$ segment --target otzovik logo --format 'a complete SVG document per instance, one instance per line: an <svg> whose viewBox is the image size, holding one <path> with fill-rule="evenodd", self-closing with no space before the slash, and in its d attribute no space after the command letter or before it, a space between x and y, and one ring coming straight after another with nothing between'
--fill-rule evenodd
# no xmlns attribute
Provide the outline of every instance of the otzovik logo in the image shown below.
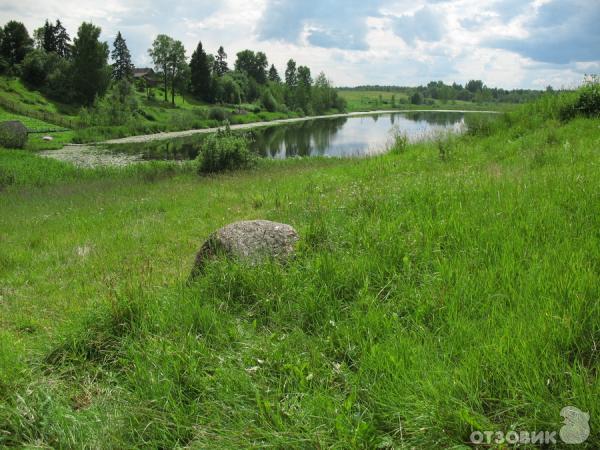
<svg viewBox="0 0 600 450"><path fill-rule="evenodd" d="M520 431L512 430L507 432L497 431L473 431L470 436L471 443L476 444L531 444L548 445L557 444L557 431ZM560 414L564 419L564 424L558 433L562 442L566 444L581 444L585 442L590 434L589 420L590 415L573 406L566 406L561 410Z"/></svg>
<svg viewBox="0 0 600 450"><path fill-rule="evenodd" d="M560 429L559 434L562 441L567 444L580 444L586 441L590 433L589 421L590 415L573 406L566 406L561 410L560 414L564 419L564 426Z"/></svg>

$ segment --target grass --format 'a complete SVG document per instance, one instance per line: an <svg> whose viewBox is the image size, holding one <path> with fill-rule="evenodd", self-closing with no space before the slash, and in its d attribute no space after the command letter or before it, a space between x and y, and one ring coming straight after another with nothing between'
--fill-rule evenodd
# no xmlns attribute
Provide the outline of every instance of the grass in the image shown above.
<svg viewBox="0 0 600 450"><path fill-rule="evenodd" d="M515 109L517 105L504 103L477 103L458 100L452 100L445 102L438 100L434 100L434 103L429 105L415 105L411 104L407 94L401 92L379 91L370 90L340 89L337 93L347 101L347 110L350 112L395 109L447 109L509 111Z"/></svg>
<svg viewBox="0 0 600 450"><path fill-rule="evenodd" d="M81 171L23 152L0 151L0 168L12 159L20 182L4 188L0 200L0 445L49 448L89 447L142 448L272 447L283 448L464 448L473 430L558 430L562 425L561 408L570 404L590 413L592 431L586 448L599 448L600 239L600 128L598 119L577 119L564 124L538 108L535 118L526 110L507 116L502 125L480 127L477 135L410 145L398 152L369 159L308 159L260 162L254 170L201 178L186 170L138 169L152 175L133 176L130 168L108 172ZM285 268L272 263L253 268L221 260L211 263L197 283L186 283L195 252L211 231L234 220L264 218L293 224L302 236L298 257Z"/></svg>

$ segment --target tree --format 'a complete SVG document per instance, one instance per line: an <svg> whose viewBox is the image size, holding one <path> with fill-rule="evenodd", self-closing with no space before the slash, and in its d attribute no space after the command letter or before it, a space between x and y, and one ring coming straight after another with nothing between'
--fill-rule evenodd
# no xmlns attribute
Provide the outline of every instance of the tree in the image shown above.
<svg viewBox="0 0 600 450"><path fill-rule="evenodd" d="M475 93L482 91L484 86L482 81L480 80L470 80L465 86L465 88L469 91L474 94Z"/></svg>
<svg viewBox="0 0 600 450"><path fill-rule="evenodd" d="M268 65L267 56L262 52L254 52L250 50L245 50L237 53L237 59L235 63L235 67L236 71L243 72L260 84L265 84L267 80L267 74L266 70Z"/></svg>
<svg viewBox="0 0 600 450"><path fill-rule="evenodd" d="M41 47L28 53L22 63L21 79L28 84L35 87L40 87L46 82L46 69L47 53Z"/></svg>
<svg viewBox="0 0 600 450"><path fill-rule="evenodd" d="M274 65L272 64L269 70L268 76L268 80L272 82L279 83L281 82L281 79Z"/></svg>
<svg viewBox="0 0 600 450"><path fill-rule="evenodd" d="M134 67L131 61L131 56L127 46L126 42L119 31L114 42L111 57L115 63L112 66L112 73L113 79L117 80L130 79L133 75L133 69Z"/></svg>
<svg viewBox="0 0 600 450"><path fill-rule="evenodd" d="M168 101L167 95L169 76L169 66L171 50L174 44L174 40L170 37L163 34L159 34L154 41L151 49L148 50L149 55L152 59L155 66L156 70L162 72L164 85L164 98L165 102Z"/></svg>
<svg viewBox="0 0 600 450"><path fill-rule="evenodd" d="M54 29L56 46L56 53L60 56L64 58L70 57L71 53L71 40L66 30L62 25L59 19L57 19Z"/></svg>
<svg viewBox="0 0 600 450"><path fill-rule="evenodd" d="M227 55L224 50L224 49L221 45L218 50L217 55L214 66L214 71L217 76L222 76L229 71L228 65L226 59L227 61Z"/></svg>
<svg viewBox="0 0 600 450"><path fill-rule="evenodd" d="M415 105L420 105L424 102L424 98L422 93L418 91L416 91L411 97L411 103Z"/></svg>
<svg viewBox="0 0 600 450"><path fill-rule="evenodd" d="M36 48L41 49L49 53L52 52L56 52L56 44L55 27L46 19L44 25L34 31L34 40Z"/></svg>
<svg viewBox="0 0 600 450"><path fill-rule="evenodd" d="M295 87L297 83L297 75L296 62L292 59L290 59L287 63L287 65L285 73L285 82L288 87Z"/></svg>
<svg viewBox="0 0 600 450"><path fill-rule="evenodd" d="M307 66L299 66L297 72L297 90L296 97L298 104L303 110L306 113L310 113L309 109L311 97L311 91L312 79L311 75L310 70Z"/></svg>
<svg viewBox="0 0 600 450"><path fill-rule="evenodd" d="M208 56L204 50L201 42L199 42L196 49L193 53L190 60L191 80L191 90L193 94L205 101L212 101L212 83L210 67ZM219 64L215 63L215 68Z"/></svg>
<svg viewBox="0 0 600 450"><path fill-rule="evenodd" d="M73 86L77 99L87 105L92 104L97 96L102 96L107 90L110 80L110 69L108 65L109 48L107 43L99 41L101 29L90 23L83 22L79 28L77 36L74 41L72 74Z"/></svg>
<svg viewBox="0 0 600 450"><path fill-rule="evenodd" d="M176 84L182 85L186 84L180 80L181 76L186 73L186 60L185 49L181 41L173 41L173 44L170 49L168 66L170 73L172 100L172 104L175 105L175 94Z"/></svg>
<svg viewBox="0 0 600 450"><path fill-rule="evenodd" d="M0 50L0 54L10 66L21 63L27 54L32 50L33 42L25 26L21 22L11 21L4 26L2 44Z"/></svg>

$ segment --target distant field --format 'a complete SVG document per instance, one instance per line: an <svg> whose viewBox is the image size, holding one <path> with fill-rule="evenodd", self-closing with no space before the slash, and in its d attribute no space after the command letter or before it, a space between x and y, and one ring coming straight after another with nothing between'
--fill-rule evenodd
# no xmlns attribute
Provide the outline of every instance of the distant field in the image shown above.
<svg viewBox="0 0 600 450"><path fill-rule="evenodd" d="M366 90L348 90L340 89L337 93L346 100L348 111L369 111L381 109L453 109L476 110L494 110L503 111L515 109L516 105L505 103L477 103L457 100L453 100L445 102L435 100L433 104L414 105L410 103L407 93L397 92Z"/></svg>

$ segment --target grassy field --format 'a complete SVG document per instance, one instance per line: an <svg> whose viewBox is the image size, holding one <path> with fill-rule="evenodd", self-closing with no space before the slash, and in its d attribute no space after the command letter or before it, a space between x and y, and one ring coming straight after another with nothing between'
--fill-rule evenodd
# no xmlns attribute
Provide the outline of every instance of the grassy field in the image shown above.
<svg viewBox="0 0 600 450"><path fill-rule="evenodd" d="M452 100L445 102L435 99L433 104L413 105L408 97L405 93L399 92L364 90L356 90L340 89L338 92L340 96L346 100L348 111L369 111L385 109L448 109L481 110L506 111L512 110L516 108L516 104L498 103L479 103L457 100Z"/></svg>
<svg viewBox="0 0 600 450"><path fill-rule="evenodd" d="M423 143L370 159L311 159L261 162L254 170L198 178L191 164L178 167L158 164L118 170L81 170L23 152L0 151L0 166L6 180L0 199L0 446L47 448L460 448L468 444L471 431L560 430L562 407L571 404L590 414L592 432L584 448L600 448L600 393L598 345L600 337L600 120L582 118L560 123L542 102L508 116L500 127L478 127L477 135ZM211 231L234 220L264 218L293 224L302 236L298 257L285 268L272 263L255 268L220 260L209 265L204 276L190 285L187 281L195 252Z"/></svg>

